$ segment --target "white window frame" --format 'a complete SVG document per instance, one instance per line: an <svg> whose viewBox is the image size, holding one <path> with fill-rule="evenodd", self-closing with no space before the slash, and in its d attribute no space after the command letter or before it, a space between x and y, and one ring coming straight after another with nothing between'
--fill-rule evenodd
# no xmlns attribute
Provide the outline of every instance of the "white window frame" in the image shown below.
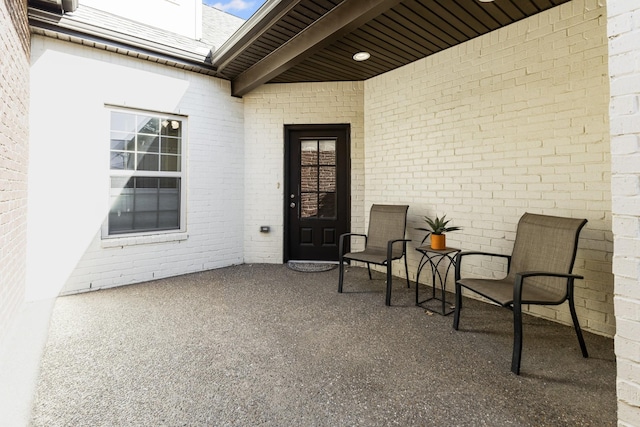
<svg viewBox="0 0 640 427"><path fill-rule="evenodd" d="M107 142L106 146L108 175L106 192L108 202L106 218L102 227L102 239L107 243L102 245L107 247L118 246L122 244L137 244L166 242L186 239L186 221L187 211L186 204L187 156L188 116L154 111L113 106L106 106L107 114ZM111 169L111 140L112 116L113 112L135 115L149 116L170 122L174 120L181 122L180 153L180 171L175 172ZM113 234L109 234L109 217L111 209L111 180L115 177L129 178L136 177L145 177L160 178L167 177L180 179L179 200L180 205L179 214L179 228L164 230L149 230L137 232L128 232Z"/></svg>

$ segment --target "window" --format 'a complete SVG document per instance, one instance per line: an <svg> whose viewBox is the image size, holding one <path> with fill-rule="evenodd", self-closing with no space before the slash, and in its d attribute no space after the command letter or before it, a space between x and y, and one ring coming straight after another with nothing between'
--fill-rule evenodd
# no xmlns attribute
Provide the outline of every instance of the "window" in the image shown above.
<svg viewBox="0 0 640 427"><path fill-rule="evenodd" d="M335 219L337 217L336 194L336 140L302 140L301 146L301 218Z"/></svg>
<svg viewBox="0 0 640 427"><path fill-rule="evenodd" d="M110 124L110 209L108 218L107 235L112 236L135 233L144 233L171 230L178 230L182 229L183 207L182 195L183 181L183 139L185 122L184 118L118 111L111 111Z"/></svg>

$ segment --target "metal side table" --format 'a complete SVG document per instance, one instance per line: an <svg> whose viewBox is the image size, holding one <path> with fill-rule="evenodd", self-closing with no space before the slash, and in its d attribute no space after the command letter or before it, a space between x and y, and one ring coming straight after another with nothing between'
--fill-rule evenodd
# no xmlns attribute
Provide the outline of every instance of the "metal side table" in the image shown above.
<svg viewBox="0 0 640 427"><path fill-rule="evenodd" d="M446 307L447 304L445 292L446 281L451 267L455 265L455 261L456 255L462 250L448 247L441 250L433 249L429 246L421 246L415 249L423 255L419 263L416 278L416 305L429 310L438 312L425 306L426 302L433 300L441 301L441 311L438 313L445 316L454 312L453 308L447 312ZM432 274L432 296L421 301L419 299L419 280L422 270L426 265L430 265ZM443 260L446 264L446 269L443 275L439 268ZM441 292L440 298L436 294L436 278Z"/></svg>

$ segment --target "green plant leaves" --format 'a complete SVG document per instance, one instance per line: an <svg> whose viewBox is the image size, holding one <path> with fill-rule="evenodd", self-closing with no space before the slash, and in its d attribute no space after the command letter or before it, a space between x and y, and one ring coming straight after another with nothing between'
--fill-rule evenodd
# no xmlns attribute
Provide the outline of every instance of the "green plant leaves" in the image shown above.
<svg viewBox="0 0 640 427"><path fill-rule="evenodd" d="M424 217L424 220L429 228L416 228L416 230L428 232L422 241L422 244L426 240L428 236L432 234L439 235L447 232L451 232L460 230L463 228L456 226L448 226L451 220L446 220L446 214L441 217L441 218L436 215L434 219L427 216Z"/></svg>

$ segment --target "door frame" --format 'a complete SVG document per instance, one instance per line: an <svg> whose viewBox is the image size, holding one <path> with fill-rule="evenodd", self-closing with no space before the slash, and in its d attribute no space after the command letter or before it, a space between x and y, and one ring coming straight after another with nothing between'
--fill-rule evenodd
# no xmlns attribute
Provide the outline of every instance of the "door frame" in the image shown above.
<svg viewBox="0 0 640 427"><path fill-rule="evenodd" d="M347 193L346 220L349 231L351 224L351 129L351 125L347 123L339 123L335 124L306 124L284 125L284 164L283 207L283 264L290 260L289 236L290 237L289 223L291 212L289 206L290 182L289 178L291 170L289 150L292 133L302 131L325 131L335 130L345 134L347 169L346 177L347 181L345 186Z"/></svg>

